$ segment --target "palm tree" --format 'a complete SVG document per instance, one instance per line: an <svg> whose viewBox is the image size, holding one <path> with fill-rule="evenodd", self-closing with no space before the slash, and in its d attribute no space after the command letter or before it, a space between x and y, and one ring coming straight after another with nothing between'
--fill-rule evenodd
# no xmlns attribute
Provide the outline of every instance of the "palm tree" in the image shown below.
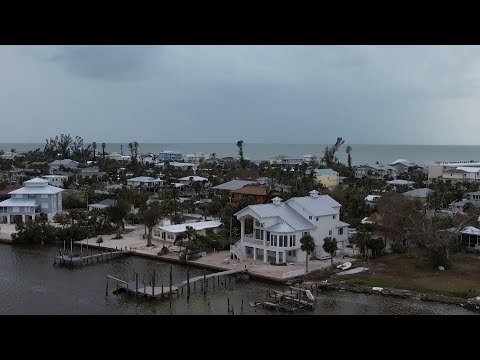
<svg viewBox="0 0 480 360"><path fill-rule="evenodd" d="M176 238L174 242L174 245L181 244L178 246L182 247L180 246L185 243L185 252L188 248L188 246L192 241L196 235L196 233L192 226L186 226L186 228L185 232L180 233Z"/></svg>
<svg viewBox="0 0 480 360"><path fill-rule="evenodd" d="M245 164L243 154L243 146L244 142L245 141L241 140L236 143L238 144L236 144L239 150L240 162L242 170L243 169L245 169Z"/></svg>
<svg viewBox="0 0 480 360"><path fill-rule="evenodd" d="M111 220L111 221L115 223L117 227L117 234L115 238L116 239L121 239L121 231L123 224L124 218L128 215L129 207L128 203L122 199L118 199L120 200L117 200L115 205L109 208L108 209L108 213Z"/></svg>
<svg viewBox="0 0 480 360"><path fill-rule="evenodd" d="M163 216L163 209L159 203L158 202L154 202L144 211L143 216L143 220L148 229L148 236L147 247L151 247L152 245L151 241L153 228L157 223L159 219Z"/></svg>
<svg viewBox="0 0 480 360"><path fill-rule="evenodd" d="M351 160L352 160L351 157L351 153L352 149L351 146L347 146L346 148L346 152L348 156L348 160L347 158L348 164L348 168L351 169L352 169Z"/></svg>
<svg viewBox="0 0 480 360"><path fill-rule="evenodd" d="M134 145L131 141L128 145L129 149L130 149L131 159L132 163L134 160Z"/></svg>
<svg viewBox="0 0 480 360"><path fill-rule="evenodd" d="M96 159L96 150L97 146L96 142L94 142L92 143L93 155L93 160L95 163Z"/></svg>
<svg viewBox="0 0 480 360"><path fill-rule="evenodd" d="M138 155L138 150L139 146L138 142L135 141L133 144L134 150L135 159L134 162L136 163Z"/></svg>
<svg viewBox="0 0 480 360"><path fill-rule="evenodd" d="M337 245L337 241L335 238L329 237L325 237L324 240L323 249L328 253L331 255L331 266L333 269L333 257L335 253L338 249Z"/></svg>
<svg viewBox="0 0 480 360"><path fill-rule="evenodd" d="M305 234L300 240L301 246L301 250L306 252L307 253L306 258L306 273L308 273L308 260L310 255L315 249L315 244L314 240L312 236L308 234Z"/></svg>
<svg viewBox="0 0 480 360"><path fill-rule="evenodd" d="M103 143L101 144L102 148L102 155L104 159L105 157L105 151L106 143Z"/></svg>
<svg viewBox="0 0 480 360"><path fill-rule="evenodd" d="M123 157L123 144L121 144L120 147L120 153Z"/></svg>

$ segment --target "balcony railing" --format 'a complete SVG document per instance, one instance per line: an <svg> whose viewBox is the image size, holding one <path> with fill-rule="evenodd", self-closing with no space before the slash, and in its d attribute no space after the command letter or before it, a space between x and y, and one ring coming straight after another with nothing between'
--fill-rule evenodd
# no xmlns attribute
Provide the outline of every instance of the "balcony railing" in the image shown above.
<svg viewBox="0 0 480 360"><path fill-rule="evenodd" d="M285 246L287 247L279 246L273 246L273 245L270 240L265 242L265 241L260 239L256 239L254 238L254 234L245 234L243 238L243 243L247 244L251 244L260 247L264 248L262 247L271 248L277 250L286 250L290 251L292 250L296 250L300 248L301 247L297 244L293 246Z"/></svg>

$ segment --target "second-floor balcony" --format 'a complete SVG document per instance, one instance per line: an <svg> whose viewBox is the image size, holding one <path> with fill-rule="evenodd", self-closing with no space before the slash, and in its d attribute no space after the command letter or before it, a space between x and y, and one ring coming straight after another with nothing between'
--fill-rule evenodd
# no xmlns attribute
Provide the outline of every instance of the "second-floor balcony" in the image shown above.
<svg viewBox="0 0 480 360"><path fill-rule="evenodd" d="M244 234L242 241L245 245L254 245L257 247L275 250L295 250L300 248L300 244L296 243L295 245L290 246L278 246L281 242L277 242L277 246L273 246L275 245L270 241L268 239L267 241L260 239L255 238L255 234L251 233L253 234ZM290 245L290 243L286 244Z"/></svg>

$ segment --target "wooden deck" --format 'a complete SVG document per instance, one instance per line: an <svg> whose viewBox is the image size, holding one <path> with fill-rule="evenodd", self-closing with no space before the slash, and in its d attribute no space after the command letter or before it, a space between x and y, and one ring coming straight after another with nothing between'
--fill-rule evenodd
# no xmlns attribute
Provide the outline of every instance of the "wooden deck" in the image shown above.
<svg viewBox="0 0 480 360"><path fill-rule="evenodd" d="M237 274L247 273L249 271L246 269L238 269L234 270L231 270L220 272L199 276L183 281L175 286L178 288L182 288L183 286L187 286L188 284L192 284L199 281L212 279L213 278L218 278L222 276L236 275Z"/></svg>
<svg viewBox="0 0 480 360"><path fill-rule="evenodd" d="M162 298L169 295L171 293L176 295L178 291L178 287L174 286L170 289L170 287L166 286L160 287L156 286L153 288L150 286L143 286L143 285L136 290L136 281L130 282L118 282L118 291L127 291L134 294L138 296L143 296L151 298ZM116 290L113 292L116 293Z"/></svg>
<svg viewBox="0 0 480 360"><path fill-rule="evenodd" d="M60 265L71 265L71 266L95 263L102 261L107 261L116 257L129 254L129 251L123 250L119 250L115 251L111 251L101 252L95 254L91 253L90 254L86 253L86 254L81 253L79 254L75 253L71 254L61 254L55 257L54 264L58 263Z"/></svg>

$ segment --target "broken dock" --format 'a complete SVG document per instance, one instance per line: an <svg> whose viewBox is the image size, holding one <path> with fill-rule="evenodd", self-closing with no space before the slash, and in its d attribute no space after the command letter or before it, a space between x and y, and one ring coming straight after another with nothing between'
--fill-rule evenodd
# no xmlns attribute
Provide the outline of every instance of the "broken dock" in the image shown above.
<svg viewBox="0 0 480 360"><path fill-rule="evenodd" d="M85 264L90 264L102 262L107 262L112 259L120 256L129 254L129 251L122 249L110 250L102 251L92 252L94 251L86 252L82 251L78 252L65 252L59 251L59 255L54 255L54 264L72 266L79 266L81 267Z"/></svg>

